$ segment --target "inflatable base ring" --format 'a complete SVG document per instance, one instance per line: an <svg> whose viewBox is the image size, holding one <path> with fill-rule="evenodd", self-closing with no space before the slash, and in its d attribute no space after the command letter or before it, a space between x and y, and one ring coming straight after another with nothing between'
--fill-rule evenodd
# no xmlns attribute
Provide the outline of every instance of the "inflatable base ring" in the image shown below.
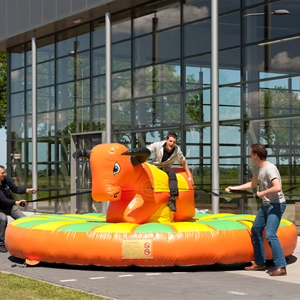
<svg viewBox="0 0 300 300"><path fill-rule="evenodd" d="M253 215L212 214L198 213L192 218L187 221L180 222L136 224L132 223L107 223L105 215L92 213L79 215L75 214L57 215L53 214L45 215L38 215L21 218L9 224L6 230L6 246L11 255L29 261L39 261L53 263L63 263L76 265L92 265L113 267L122 266L144 266L195 266L221 264L226 265L248 262L254 260L253 246L251 240L251 229L255 216ZM297 231L294 225L289 221L282 219L277 233L285 256L292 255L297 244ZM265 239L265 247L266 259L272 259L272 252Z"/></svg>

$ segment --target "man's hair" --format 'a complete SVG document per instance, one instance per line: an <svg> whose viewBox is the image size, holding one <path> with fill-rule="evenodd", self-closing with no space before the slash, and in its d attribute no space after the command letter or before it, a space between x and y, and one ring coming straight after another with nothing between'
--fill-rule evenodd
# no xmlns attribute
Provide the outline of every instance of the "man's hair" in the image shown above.
<svg viewBox="0 0 300 300"><path fill-rule="evenodd" d="M167 140L171 137L175 138L177 140L178 139L177 134L173 132L169 132L166 138Z"/></svg>
<svg viewBox="0 0 300 300"><path fill-rule="evenodd" d="M0 168L4 169L5 171L5 167L1 165L0 164Z"/></svg>
<svg viewBox="0 0 300 300"><path fill-rule="evenodd" d="M251 149L253 154L257 154L258 157L262 160L266 160L268 154L265 146L259 143L256 143L251 145Z"/></svg>

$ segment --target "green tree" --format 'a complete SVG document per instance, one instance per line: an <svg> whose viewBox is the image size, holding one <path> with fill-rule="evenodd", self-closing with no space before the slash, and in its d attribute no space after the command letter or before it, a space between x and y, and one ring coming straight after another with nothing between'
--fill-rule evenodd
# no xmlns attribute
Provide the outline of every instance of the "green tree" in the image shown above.
<svg viewBox="0 0 300 300"><path fill-rule="evenodd" d="M6 62L6 53L0 53L0 128L6 127L6 113L7 109L6 92L7 73L6 70L7 63Z"/></svg>

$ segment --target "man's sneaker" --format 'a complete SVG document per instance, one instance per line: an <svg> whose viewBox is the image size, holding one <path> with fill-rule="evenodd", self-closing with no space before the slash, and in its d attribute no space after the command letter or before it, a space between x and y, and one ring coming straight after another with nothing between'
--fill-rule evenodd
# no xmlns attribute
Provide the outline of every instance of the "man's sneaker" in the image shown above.
<svg viewBox="0 0 300 300"><path fill-rule="evenodd" d="M176 206L176 197L170 197L168 205L170 209L172 212L176 212L177 211Z"/></svg>
<svg viewBox="0 0 300 300"><path fill-rule="evenodd" d="M1 253L5 253L8 252L8 251L5 246L6 245L0 245L0 251Z"/></svg>

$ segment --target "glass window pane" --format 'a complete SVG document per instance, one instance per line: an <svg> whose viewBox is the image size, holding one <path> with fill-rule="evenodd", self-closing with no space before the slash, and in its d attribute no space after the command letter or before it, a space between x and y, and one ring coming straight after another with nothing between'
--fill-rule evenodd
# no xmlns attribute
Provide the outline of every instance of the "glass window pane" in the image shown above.
<svg viewBox="0 0 300 300"><path fill-rule="evenodd" d="M183 21L186 22L192 21L196 20L210 17L211 13L211 0L198 0L194 1L190 0L187 0L183 6ZM219 7L220 5L222 3L219 3Z"/></svg>
<svg viewBox="0 0 300 300"><path fill-rule="evenodd" d="M54 136L55 134L55 116L54 112L46 112L48 113L43 113L37 114L37 136L39 137L43 137Z"/></svg>
<svg viewBox="0 0 300 300"><path fill-rule="evenodd" d="M57 138L57 144L58 148L57 153L58 157L58 161L64 161L69 162L70 160L71 149L70 148L70 137L60 137L62 138ZM69 168L68 164L66 164L65 167ZM67 174L68 174L68 172L64 173Z"/></svg>
<svg viewBox="0 0 300 300"><path fill-rule="evenodd" d="M38 163L53 162L55 161L55 144L54 140L48 139L44 139L46 140L38 140L37 145L37 161ZM38 164L38 176L40 177L44 177L46 176L48 172L46 167L40 164Z"/></svg>
<svg viewBox="0 0 300 300"><path fill-rule="evenodd" d="M143 68L134 71L134 96L137 97L150 96L148 95L167 93L181 90L181 83L180 70L181 70L179 62L174 62L169 64L162 64L151 67Z"/></svg>
<svg viewBox="0 0 300 300"><path fill-rule="evenodd" d="M24 93L19 93L17 94L12 94L11 97L11 116L14 116L24 114L25 110L25 102Z"/></svg>
<svg viewBox="0 0 300 300"><path fill-rule="evenodd" d="M38 89L40 87L54 84L54 61L49 61L51 62L48 62L40 64L37 65L37 85Z"/></svg>
<svg viewBox="0 0 300 300"><path fill-rule="evenodd" d="M13 164L12 167L12 172L13 182L15 185L23 187L24 186L25 178L25 169L24 164ZM17 201L24 199L24 195L22 194L14 194L14 200Z"/></svg>
<svg viewBox="0 0 300 300"><path fill-rule="evenodd" d="M150 32L167 28L181 24L180 23L180 7L179 2L171 3L173 4L168 5L168 8L164 7L163 8L164 3L157 2L151 2L146 6L141 6L135 9L135 14L136 18L133 20L134 36L142 34L150 33ZM162 7L158 7L161 5Z"/></svg>
<svg viewBox="0 0 300 300"><path fill-rule="evenodd" d="M57 60L57 82L60 83L62 82L74 80L76 72L76 65L75 61L73 57L68 56Z"/></svg>
<svg viewBox="0 0 300 300"><path fill-rule="evenodd" d="M26 112L27 114L31 114L32 112L32 91L28 91L27 93L26 91Z"/></svg>
<svg viewBox="0 0 300 300"><path fill-rule="evenodd" d="M299 2L296 0L289 1L280 1L273 3L268 4L269 8L265 7L265 5L249 9L244 11L243 15L243 19L245 32L245 43L249 43L271 39L281 38L295 34L299 35L300 25L298 21L299 11L300 13ZM289 12L289 14L279 15L272 13L277 10L282 10L283 8ZM268 15L265 14L265 10L269 9L270 14ZM269 24L268 25L265 31L265 24Z"/></svg>
<svg viewBox="0 0 300 300"><path fill-rule="evenodd" d="M54 58L55 46L54 41L55 43L54 36L55 35L53 35L43 38L37 40L37 63L52 59Z"/></svg>
<svg viewBox="0 0 300 300"><path fill-rule="evenodd" d="M90 105L90 80L88 79L84 80L81 80L76 82L76 106Z"/></svg>
<svg viewBox="0 0 300 300"><path fill-rule="evenodd" d="M71 83L65 84L63 84L58 86L57 89L57 109L60 109L74 107L75 102L75 98L74 95L76 95L76 90L74 82Z"/></svg>
<svg viewBox="0 0 300 300"><path fill-rule="evenodd" d="M187 56L191 55L195 55L211 51L211 22L212 21L208 20L184 26L184 55Z"/></svg>
<svg viewBox="0 0 300 300"><path fill-rule="evenodd" d="M264 2L266 0L243 0L243 5L246 6L257 4Z"/></svg>
<svg viewBox="0 0 300 300"><path fill-rule="evenodd" d="M106 58L105 47L103 47L92 51L92 61L93 75L96 75L105 74L106 66Z"/></svg>
<svg viewBox="0 0 300 300"><path fill-rule="evenodd" d="M32 44L33 43L29 42L25 45L26 51L26 58L25 56L26 62L27 67L28 65L32 65Z"/></svg>
<svg viewBox="0 0 300 300"><path fill-rule="evenodd" d="M69 55L72 51L76 53L79 52L89 49L90 45L90 41L89 24L86 24L72 29L61 32L58 34L57 51L57 57L63 56L65 55Z"/></svg>
<svg viewBox="0 0 300 300"><path fill-rule="evenodd" d="M19 70L11 71L10 75L11 91L12 93L24 90L25 86L24 69L17 69Z"/></svg>
<svg viewBox="0 0 300 300"><path fill-rule="evenodd" d="M92 130L96 131L99 130L105 130L106 114L106 106L104 105L97 105L92 107Z"/></svg>
<svg viewBox="0 0 300 300"><path fill-rule="evenodd" d="M24 67L24 45L21 45L10 49L10 59L11 69L15 69L17 68Z"/></svg>
<svg viewBox="0 0 300 300"><path fill-rule="evenodd" d="M20 117L15 117L10 119L11 133L11 139L15 139L24 138L25 126L25 120L24 116Z"/></svg>
<svg viewBox="0 0 300 300"><path fill-rule="evenodd" d="M153 47L155 50L154 57L154 61L160 62L168 60L178 59L180 56L181 43L180 42L180 28L176 28L171 30L158 33L157 41L158 39L158 44L156 47L155 43L156 39L154 36L153 43Z"/></svg>
<svg viewBox="0 0 300 300"><path fill-rule="evenodd" d="M32 115L27 115L26 118L26 137L28 138L32 138Z"/></svg>
<svg viewBox="0 0 300 300"><path fill-rule="evenodd" d="M229 125L220 125L219 130L219 138L220 146L224 147L229 144L231 145L229 146L236 145L241 146L241 125L239 124L231 124ZM240 156L240 148L241 150L240 146L238 150L237 149L233 152L227 148L227 150L222 152L220 152L220 156L225 156L236 155ZM237 151L239 152L235 152L236 151ZM235 153L237 154L232 154Z"/></svg>
<svg viewBox="0 0 300 300"><path fill-rule="evenodd" d="M92 45L93 49L95 47L104 46L105 44L105 20L97 20L99 21L95 21L92 25Z"/></svg>
<svg viewBox="0 0 300 300"><path fill-rule="evenodd" d="M208 87L210 86L210 81L211 75L210 71L211 65L211 55L204 55L206 56L202 56L184 60L185 72L185 77L186 75L185 82L185 87L187 90L192 89L196 89Z"/></svg>
<svg viewBox="0 0 300 300"><path fill-rule="evenodd" d="M134 112L135 118L134 123L135 127L140 128L145 128L152 127L161 126L162 120L162 115L163 101L161 97L153 97L149 98L148 98L140 100L136 100L134 103Z"/></svg>
<svg viewBox="0 0 300 300"><path fill-rule="evenodd" d="M153 127L160 126L163 124L173 124L180 123L181 119L180 95L176 94L160 97L153 97L135 101L134 105L135 119L135 126L139 128L148 127Z"/></svg>
<svg viewBox="0 0 300 300"><path fill-rule="evenodd" d="M70 189L70 166L69 162L65 162L67 163L62 163L58 164L58 177L57 175L58 185L61 187L69 187ZM62 212L66 213L70 211L69 204L70 206L70 201L67 200L69 199L64 197L62 201L61 200ZM61 151L63 148L64 147L61 147ZM63 191L62 194L64 194Z"/></svg>
<svg viewBox="0 0 300 300"><path fill-rule="evenodd" d="M132 68L131 67L131 41L127 41L125 42L124 42L112 45L112 70L113 72L128 69Z"/></svg>
<svg viewBox="0 0 300 300"><path fill-rule="evenodd" d="M131 97L131 71L125 71L127 72L116 73L112 75L112 100L114 101L119 100L130 99Z"/></svg>
<svg viewBox="0 0 300 300"><path fill-rule="evenodd" d="M56 117L56 134L59 135L68 135L71 133L79 132L76 129L76 119L75 115L76 115L74 108L73 110L66 110L57 112Z"/></svg>
<svg viewBox="0 0 300 300"><path fill-rule="evenodd" d="M239 119L241 118L240 94L240 86L233 86L231 87L224 87L219 89L219 118L220 120Z"/></svg>
<svg viewBox="0 0 300 300"><path fill-rule="evenodd" d="M142 37L140 38L134 39L133 44L134 50L133 48L134 54L134 63L135 67L151 64L153 61L153 48L152 50L153 36L151 35L149 36Z"/></svg>
<svg viewBox="0 0 300 300"><path fill-rule="evenodd" d="M106 77L104 76L99 76L101 77L93 78L92 81L92 102L95 103L105 103L106 99L106 88L105 90L106 84Z"/></svg>
<svg viewBox="0 0 300 300"><path fill-rule="evenodd" d="M162 123L165 124L173 124L180 123L181 121L181 99L180 94L173 94L169 95L163 96L162 108L161 109L162 119Z"/></svg>
<svg viewBox="0 0 300 300"><path fill-rule="evenodd" d="M300 39L294 39L296 40L291 40L279 42L271 45L263 45L261 44L253 46L246 47L244 53L244 61L246 76L246 80L253 80L269 78L273 77L286 75L291 76L300 74L300 66L298 62L299 58L299 54L297 49L300 47ZM264 47L269 46L269 49Z"/></svg>
<svg viewBox="0 0 300 300"><path fill-rule="evenodd" d="M117 130L122 129L131 128L131 104L132 103L129 101L124 102L112 103L112 124L113 130Z"/></svg>
<svg viewBox="0 0 300 300"><path fill-rule="evenodd" d="M201 91L190 92L185 94L185 118L186 118L185 122L188 123L196 123L209 122L210 120L210 90L199 90Z"/></svg>
<svg viewBox="0 0 300 300"><path fill-rule="evenodd" d="M37 112L43 112L50 111L55 109L55 96L54 87L48 87L46 88L38 89L37 92Z"/></svg>
<svg viewBox="0 0 300 300"><path fill-rule="evenodd" d="M131 15L130 11L128 11L121 15L116 15L112 17L112 43L122 40L127 39L131 37L131 21L130 14ZM130 16L126 18L126 14L127 14L129 15Z"/></svg>
<svg viewBox="0 0 300 300"><path fill-rule="evenodd" d="M31 67L27 67L26 70L26 88L27 90L32 89L32 67L30 66Z"/></svg>
<svg viewBox="0 0 300 300"><path fill-rule="evenodd" d="M88 77L90 76L90 65L89 52L85 52L83 53L79 53L75 55L77 56L70 56L62 58L57 60L57 82L59 83L72 80L77 79Z"/></svg>
<svg viewBox="0 0 300 300"><path fill-rule="evenodd" d="M26 161L25 152L24 141L12 141L11 144L11 152L13 172L15 168L15 163L23 163ZM13 176L11 177L16 177L14 176ZM12 175L14 175L13 173Z"/></svg>
<svg viewBox="0 0 300 300"><path fill-rule="evenodd" d="M240 82L241 78L241 72L240 53L240 49L235 49L233 50L219 52L219 83L220 85L225 84L236 82Z"/></svg>
<svg viewBox="0 0 300 300"><path fill-rule="evenodd" d="M51 187L55 187L55 165L53 164L42 164L38 163L37 167L38 173L38 185L39 189L45 188L47 189ZM48 153L47 151L43 153L47 154L46 158L48 158L49 154L51 155L49 160L46 161L53 161L52 156L55 154L48 151L54 151L54 141L52 142L47 142L50 144L47 148ZM49 202L51 203L55 201L49 201L46 205L45 201L43 204L39 203L39 210L43 209L44 210L49 211L49 205L51 209L51 204L49 204ZM51 192L47 192L43 191L43 197L47 197L54 196L54 192L53 191L51 196Z"/></svg>
<svg viewBox="0 0 300 300"><path fill-rule="evenodd" d="M236 12L238 13L234 13L219 17L219 49L232 47L235 46L240 46L241 40L240 42L241 37L240 28L241 30L240 17L240 12Z"/></svg>
<svg viewBox="0 0 300 300"><path fill-rule="evenodd" d="M120 143L127 147L129 150L131 147L131 133L129 132L123 132L119 133L117 132L113 132L113 136L112 138L114 143Z"/></svg>

